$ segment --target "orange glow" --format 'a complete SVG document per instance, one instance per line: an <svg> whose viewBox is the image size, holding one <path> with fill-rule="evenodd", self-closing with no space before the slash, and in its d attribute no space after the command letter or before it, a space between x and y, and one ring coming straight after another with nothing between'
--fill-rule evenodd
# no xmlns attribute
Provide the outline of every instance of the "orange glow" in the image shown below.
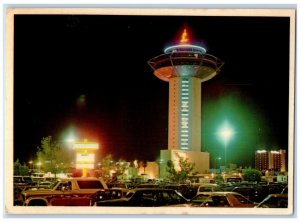
<svg viewBox="0 0 300 222"><path fill-rule="evenodd" d="M187 43L189 41L188 36L187 30L185 28L183 32L183 34L182 32L180 43Z"/></svg>

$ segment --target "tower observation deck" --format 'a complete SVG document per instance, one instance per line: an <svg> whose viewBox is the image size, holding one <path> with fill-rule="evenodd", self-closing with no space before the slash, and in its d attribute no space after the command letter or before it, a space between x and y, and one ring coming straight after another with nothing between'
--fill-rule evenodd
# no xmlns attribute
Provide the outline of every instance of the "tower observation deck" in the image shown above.
<svg viewBox="0 0 300 222"><path fill-rule="evenodd" d="M154 75L160 79L169 82L169 110L168 143L168 150L201 151L201 83L210 79L217 75L224 63L216 57L206 53L206 49L202 46L190 44L186 38L187 34L186 30L183 31L181 43L166 48L162 54L149 60L148 63L154 71Z"/></svg>

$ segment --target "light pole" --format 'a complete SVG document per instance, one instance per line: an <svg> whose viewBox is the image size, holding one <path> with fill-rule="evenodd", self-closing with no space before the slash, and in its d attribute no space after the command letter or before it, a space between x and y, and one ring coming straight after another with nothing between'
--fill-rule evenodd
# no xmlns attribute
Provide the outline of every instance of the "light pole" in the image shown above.
<svg viewBox="0 0 300 222"><path fill-rule="evenodd" d="M224 144L224 158L225 168L226 170L227 163L227 159L226 155L227 145L229 141L233 135L233 131L229 125L228 125L226 121L225 123L218 133Z"/></svg>

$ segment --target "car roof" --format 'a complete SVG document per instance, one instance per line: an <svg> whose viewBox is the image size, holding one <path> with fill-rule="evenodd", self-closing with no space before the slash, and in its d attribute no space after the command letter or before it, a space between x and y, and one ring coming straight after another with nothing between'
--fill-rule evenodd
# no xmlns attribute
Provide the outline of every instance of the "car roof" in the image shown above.
<svg viewBox="0 0 300 222"><path fill-rule="evenodd" d="M149 190L150 191L173 191L173 189L159 188L133 188L135 189L130 189L130 191L145 191Z"/></svg>
<svg viewBox="0 0 300 222"><path fill-rule="evenodd" d="M236 192L224 191L226 192L222 191L217 191L215 192L201 192L196 195L202 194L213 195L221 195L232 194L237 195L235 194L240 195L242 195Z"/></svg>

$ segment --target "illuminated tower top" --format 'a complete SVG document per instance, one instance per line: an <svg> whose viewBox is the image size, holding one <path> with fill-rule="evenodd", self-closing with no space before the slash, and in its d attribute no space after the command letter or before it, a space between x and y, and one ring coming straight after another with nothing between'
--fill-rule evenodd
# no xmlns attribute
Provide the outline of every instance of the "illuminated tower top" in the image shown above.
<svg viewBox="0 0 300 222"><path fill-rule="evenodd" d="M202 46L196 45L191 44L189 39L187 30L184 28L179 44L171 46L165 48L164 53L152 59L148 62L150 66L154 69L154 74L160 79L166 81L173 77L195 77L200 78L202 82L206 81L212 78L219 72L223 62L217 58L213 56L206 53L206 49Z"/></svg>

